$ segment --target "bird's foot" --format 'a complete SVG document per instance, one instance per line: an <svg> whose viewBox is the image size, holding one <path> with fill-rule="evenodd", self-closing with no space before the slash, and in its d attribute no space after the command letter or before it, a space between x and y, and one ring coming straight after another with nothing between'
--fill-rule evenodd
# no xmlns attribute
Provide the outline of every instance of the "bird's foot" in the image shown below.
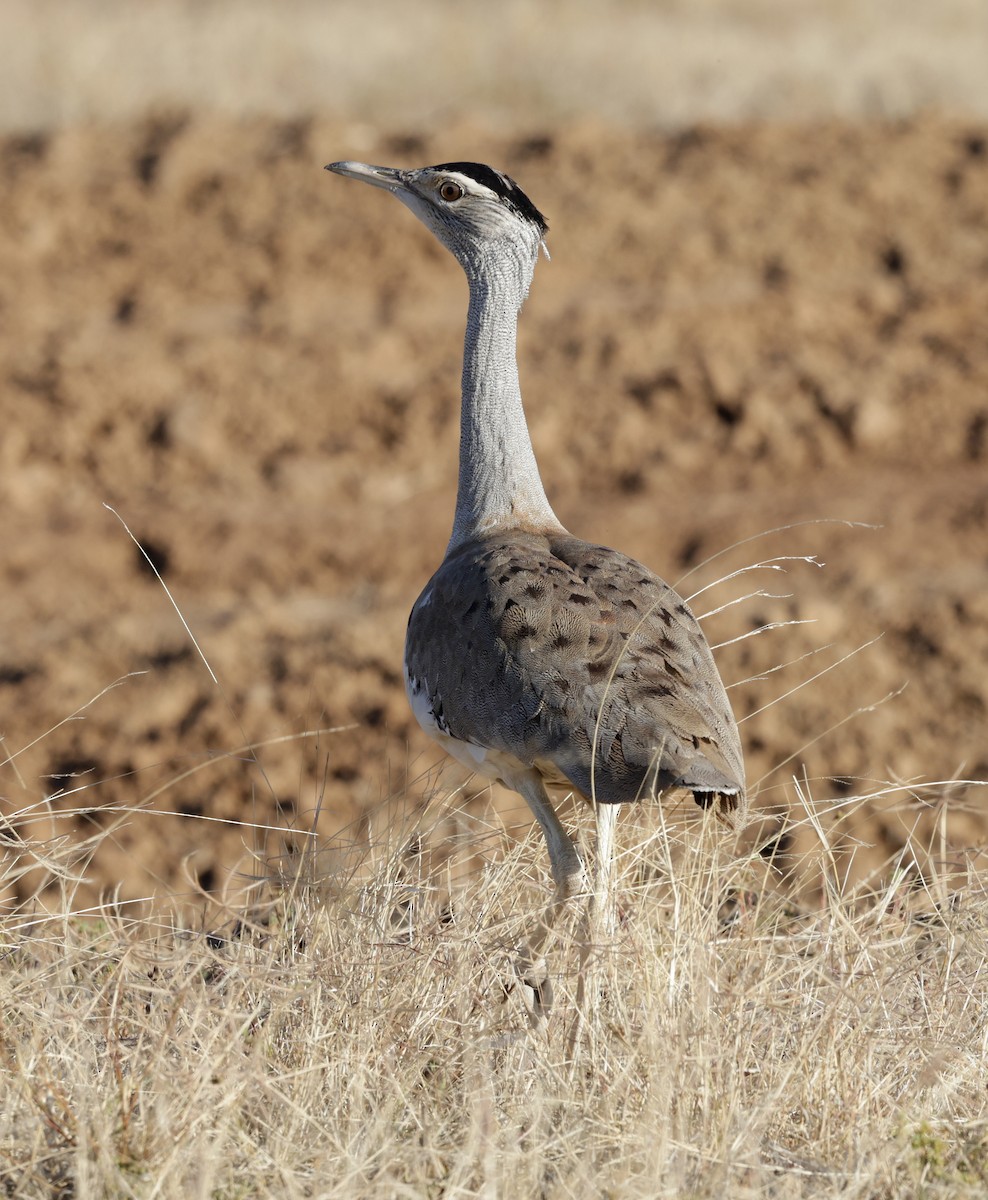
<svg viewBox="0 0 988 1200"><path fill-rule="evenodd" d="M554 903L560 906L567 901L588 895L592 890L591 879L581 856L573 846L572 853L553 865L553 876L556 887Z"/></svg>

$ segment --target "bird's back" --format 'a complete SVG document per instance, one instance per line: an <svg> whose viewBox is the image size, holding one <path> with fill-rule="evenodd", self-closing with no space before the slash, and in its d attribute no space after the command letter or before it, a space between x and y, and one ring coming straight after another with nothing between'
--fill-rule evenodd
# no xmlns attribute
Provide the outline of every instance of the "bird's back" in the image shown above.
<svg viewBox="0 0 988 1200"><path fill-rule="evenodd" d="M742 754L735 720L705 637L686 603L656 575L629 557L560 532L512 532L472 539L447 557L411 611L406 644L406 674L413 706L423 726L444 741L492 752L494 760L537 766L549 782L565 782L601 803L624 803L671 786L686 787L704 804L718 797L731 823L742 823L745 803Z"/></svg>

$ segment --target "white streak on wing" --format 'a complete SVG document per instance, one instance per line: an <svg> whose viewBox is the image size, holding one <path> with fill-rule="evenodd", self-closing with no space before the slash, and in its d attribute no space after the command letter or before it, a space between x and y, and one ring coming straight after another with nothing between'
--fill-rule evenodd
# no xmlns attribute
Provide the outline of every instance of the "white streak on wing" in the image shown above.
<svg viewBox="0 0 988 1200"><path fill-rule="evenodd" d="M414 716L423 730L439 743L444 750L469 770L492 780L502 780L505 770L515 770L520 766L513 756L486 748L451 736L437 718L434 709L434 698L430 698L426 681L409 675L407 661L404 666L406 690Z"/></svg>
<svg viewBox="0 0 988 1200"><path fill-rule="evenodd" d="M406 662L404 668L406 690L413 713L417 721L424 731L435 737L439 736L442 732L436 719L426 685L421 679L410 676Z"/></svg>

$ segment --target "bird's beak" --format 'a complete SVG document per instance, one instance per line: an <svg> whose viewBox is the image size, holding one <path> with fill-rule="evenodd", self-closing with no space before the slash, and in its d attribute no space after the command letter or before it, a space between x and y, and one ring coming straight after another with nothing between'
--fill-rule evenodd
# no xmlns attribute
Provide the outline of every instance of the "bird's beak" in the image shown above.
<svg viewBox="0 0 988 1200"><path fill-rule="evenodd" d="M404 172L397 169L371 165L355 161L341 161L326 165L325 169L340 175L359 180L380 188L393 192L404 190L407 186Z"/></svg>

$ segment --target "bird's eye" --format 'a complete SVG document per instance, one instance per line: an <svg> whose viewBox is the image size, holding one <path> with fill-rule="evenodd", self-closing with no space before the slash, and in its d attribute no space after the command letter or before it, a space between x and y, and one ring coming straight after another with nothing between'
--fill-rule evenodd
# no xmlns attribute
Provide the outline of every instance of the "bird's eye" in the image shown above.
<svg viewBox="0 0 988 1200"><path fill-rule="evenodd" d="M440 185L439 192L442 199L447 202L453 202L461 198L464 194L464 189L457 183L451 180L447 180Z"/></svg>

